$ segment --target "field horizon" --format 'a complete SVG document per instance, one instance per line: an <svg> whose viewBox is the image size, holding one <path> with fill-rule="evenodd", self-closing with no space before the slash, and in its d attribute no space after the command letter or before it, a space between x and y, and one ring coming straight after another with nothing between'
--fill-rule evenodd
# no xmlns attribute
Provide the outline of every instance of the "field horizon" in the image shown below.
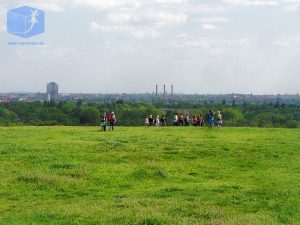
<svg viewBox="0 0 300 225"><path fill-rule="evenodd" d="M231 127L225 127L221 129L215 129L192 127L117 127L115 132L101 132L99 127L60 126L50 127L15 126L11 127L0 127L0 211L0 224L150 224L154 225L165 224L300 224L300 200L299 196L300 184L300 141L300 129Z"/></svg>

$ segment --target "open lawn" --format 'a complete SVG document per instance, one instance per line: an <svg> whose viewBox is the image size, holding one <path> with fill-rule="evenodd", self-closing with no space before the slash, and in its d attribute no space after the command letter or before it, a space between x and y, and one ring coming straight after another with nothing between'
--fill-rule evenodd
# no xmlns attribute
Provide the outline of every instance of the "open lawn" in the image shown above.
<svg viewBox="0 0 300 225"><path fill-rule="evenodd" d="M118 127L116 132L99 133L99 127L1 127L0 132L0 224L44 224L106 224L147 224L151 225L166 224L281 224L300 224L300 129L293 129L223 128L210 130L206 128L183 127L179 128L130 128Z"/></svg>

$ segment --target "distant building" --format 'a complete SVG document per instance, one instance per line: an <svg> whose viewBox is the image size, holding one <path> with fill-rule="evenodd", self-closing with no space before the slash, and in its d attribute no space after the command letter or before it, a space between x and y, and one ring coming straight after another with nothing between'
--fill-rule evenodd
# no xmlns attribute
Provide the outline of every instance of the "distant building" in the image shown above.
<svg viewBox="0 0 300 225"><path fill-rule="evenodd" d="M47 100L50 101L57 101L59 97L58 90L58 85L54 82L50 82L52 83L48 83L47 86Z"/></svg>

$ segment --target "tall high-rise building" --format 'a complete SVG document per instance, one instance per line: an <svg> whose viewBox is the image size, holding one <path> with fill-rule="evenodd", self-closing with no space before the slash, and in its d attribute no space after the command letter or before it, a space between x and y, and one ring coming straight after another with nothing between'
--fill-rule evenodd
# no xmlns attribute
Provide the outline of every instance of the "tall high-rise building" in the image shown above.
<svg viewBox="0 0 300 225"><path fill-rule="evenodd" d="M158 95L158 84L156 84L156 95Z"/></svg>
<svg viewBox="0 0 300 225"><path fill-rule="evenodd" d="M164 92L163 92L165 96L166 94L166 85L164 83Z"/></svg>
<svg viewBox="0 0 300 225"><path fill-rule="evenodd" d="M48 101L57 101L59 97L58 90L58 85L54 82L50 82L52 83L48 83L47 86L47 95Z"/></svg>
<svg viewBox="0 0 300 225"><path fill-rule="evenodd" d="M173 97L174 93L174 85L171 85L171 94Z"/></svg>

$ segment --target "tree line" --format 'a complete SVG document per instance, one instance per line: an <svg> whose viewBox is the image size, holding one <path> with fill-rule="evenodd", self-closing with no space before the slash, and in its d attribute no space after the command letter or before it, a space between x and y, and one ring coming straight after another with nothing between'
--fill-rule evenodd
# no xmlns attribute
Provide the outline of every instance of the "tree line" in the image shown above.
<svg viewBox="0 0 300 225"><path fill-rule="evenodd" d="M225 126L239 126L262 127L280 127L295 128L300 125L300 106L297 105L273 103L255 104L246 103L238 105L227 104L224 100L221 104L193 104L182 102L164 103L163 101L150 103L139 103L125 102L121 100L117 101L103 102L83 102L80 100L76 102L38 102L28 103L20 102L4 103L0 104L0 126L24 125L43 126L53 126L57 125L74 126L92 126L100 124L100 115L105 112L108 113L114 111L118 119L118 125L125 126L143 126L145 118L150 115L156 116L165 114L167 125L172 125L173 117L175 113L180 113L189 114L190 116L202 114L207 115L210 109L215 110L221 110Z"/></svg>

